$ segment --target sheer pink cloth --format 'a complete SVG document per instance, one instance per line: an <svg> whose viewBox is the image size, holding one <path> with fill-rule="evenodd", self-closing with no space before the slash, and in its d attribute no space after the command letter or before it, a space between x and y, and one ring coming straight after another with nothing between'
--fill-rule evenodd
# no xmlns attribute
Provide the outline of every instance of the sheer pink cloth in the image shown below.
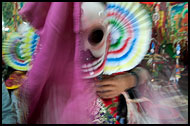
<svg viewBox="0 0 190 126"><path fill-rule="evenodd" d="M24 6L19 13L26 21L30 22L31 25L37 29L37 32L40 36L40 42L42 47L33 62L32 69L28 73L28 78L22 88L21 93L26 96L28 101L29 113L27 123L43 123L48 124L52 123L56 124L65 123L91 123L90 113L88 112L88 108L90 104L94 99L96 97L94 89L92 84L88 84L83 80L81 78L80 67L79 54L80 50L79 45L80 40L79 36L80 22L80 3L76 2L27 2Z"/></svg>

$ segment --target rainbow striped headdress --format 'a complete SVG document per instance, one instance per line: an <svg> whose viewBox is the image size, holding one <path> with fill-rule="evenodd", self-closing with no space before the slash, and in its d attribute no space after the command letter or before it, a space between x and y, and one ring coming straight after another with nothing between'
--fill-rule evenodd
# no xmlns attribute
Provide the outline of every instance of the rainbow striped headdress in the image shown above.
<svg viewBox="0 0 190 126"><path fill-rule="evenodd" d="M21 34L17 32L8 33L7 39L3 41L2 50L2 55L3 59L6 64L14 69L22 71L28 71L30 67L30 63L32 59L32 55L33 55L37 45L39 37L35 32L33 28L30 28L28 31L22 34Z"/></svg>
<svg viewBox="0 0 190 126"><path fill-rule="evenodd" d="M127 71L133 68L139 64L146 54L149 48L149 45L151 41L152 25L151 18L148 13L142 6L140 3L134 2L108 2L106 10L106 19L105 21L111 26L110 37L110 41L111 41L109 50L107 56L106 62L103 73L109 75L113 73Z"/></svg>

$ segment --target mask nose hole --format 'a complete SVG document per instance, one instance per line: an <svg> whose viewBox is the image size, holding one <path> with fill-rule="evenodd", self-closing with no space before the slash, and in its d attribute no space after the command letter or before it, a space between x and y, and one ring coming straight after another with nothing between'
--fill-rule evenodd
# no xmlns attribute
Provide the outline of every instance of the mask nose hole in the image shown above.
<svg viewBox="0 0 190 126"><path fill-rule="evenodd" d="M88 38L89 43L93 45L95 45L101 42L104 36L104 33L102 29L94 29L90 34Z"/></svg>

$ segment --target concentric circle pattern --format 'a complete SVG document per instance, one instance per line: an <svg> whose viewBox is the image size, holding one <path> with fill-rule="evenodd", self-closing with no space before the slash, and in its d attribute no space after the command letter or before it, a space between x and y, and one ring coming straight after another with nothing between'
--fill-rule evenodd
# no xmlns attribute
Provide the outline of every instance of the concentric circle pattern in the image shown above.
<svg viewBox="0 0 190 126"><path fill-rule="evenodd" d="M17 33L19 32L8 33L7 39L4 42L3 40L2 51L2 56L5 63L9 66L17 70L24 71L30 70L29 69L29 65L32 59L32 55L33 55L37 45L39 38L39 36L35 33L33 29L31 27L31 29L23 34Z"/></svg>
<svg viewBox="0 0 190 126"><path fill-rule="evenodd" d="M146 54L148 50L151 41L152 27L152 23L151 18L146 10L142 7L140 3L136 2L108 2L106 9L106 18L105 22L107 22L111 27L111 34L109 40L110 38L111 43L107 56L106 63L104 69L104 74L106 74L111 75L109 74L120 72L127 71L133 68L139 64Z"/></svg>

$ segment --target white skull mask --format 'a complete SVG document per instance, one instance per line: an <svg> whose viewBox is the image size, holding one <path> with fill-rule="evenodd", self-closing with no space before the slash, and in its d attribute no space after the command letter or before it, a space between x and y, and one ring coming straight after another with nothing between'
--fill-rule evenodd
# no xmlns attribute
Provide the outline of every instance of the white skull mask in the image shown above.
<svg viewBox="0 0 190 126"><path fill-rule="evenodd" d="M104 62L107 50L108 45L107 40L108 33L108 29L107 25L104 21L105 16L104 15L105 6L102 3L98 2L86 2L82 3L82 18L81 16L82 28L81 27L82 36L83 48L84 55L82 55L85 59L83 67L82 65L83 72L85 72L86 73L85 78L91 78L96 76L95 74L97 70L98 72L99 67L101 67Z"/></svg>

